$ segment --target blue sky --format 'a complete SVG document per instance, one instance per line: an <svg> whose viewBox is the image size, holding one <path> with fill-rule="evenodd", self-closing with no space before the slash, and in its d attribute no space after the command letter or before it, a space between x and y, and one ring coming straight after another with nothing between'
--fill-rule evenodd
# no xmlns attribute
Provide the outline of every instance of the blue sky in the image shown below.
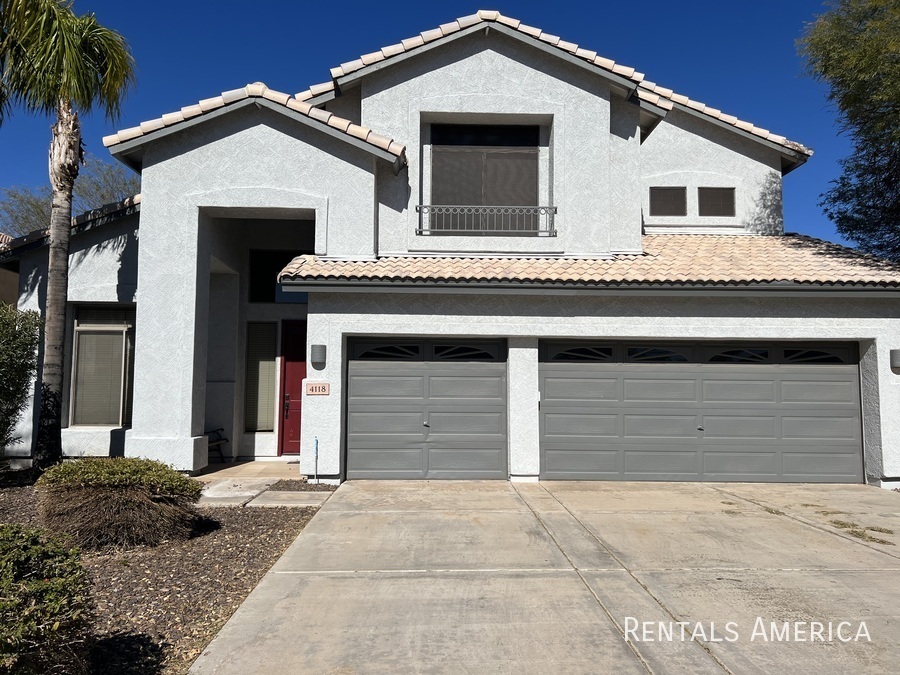
<svg viewBox="0 0 900 675"><path fill-rule="evenodd" d="M816 149L812 159L784 179L786 229L836 241L841 241L816 202L839 172L838 160L850 152L849 141L838 133L835 114L825 99L826 89L805 76L794 44L808 22L826 10L821 0L693 0L626 3L604 0L482 3L396 0L381 3L346 0L342 3L260 0L253 3L158 0L149 4L118 0L74 0L77 13L93 11L102 23L121 32L130 43L137 65L137 85L128 95L120 120L110 123L98 112L82 120L87 150L108 159L102 136L254 81L262 81L274 89L294 93L329 79L329 68L481 8L498 10L645 73L650 80ZM0 187L46 183L50 120L16 110L0 128Z"/></svg>

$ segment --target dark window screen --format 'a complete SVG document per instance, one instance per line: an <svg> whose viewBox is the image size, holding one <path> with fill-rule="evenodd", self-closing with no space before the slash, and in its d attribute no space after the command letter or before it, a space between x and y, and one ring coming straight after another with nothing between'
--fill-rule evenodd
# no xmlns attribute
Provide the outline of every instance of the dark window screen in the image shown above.
<svg viewBox="0 0 900 675"><path fill-rule="evenodd" d="M731 217L735 215L735 188L718 188L700 187L698 190L699 212L699 216L708 216Z"/></svg>
<svg viewBox="0 0 900 675"><path fill-rule="evenodd" d="M687 211L686 206L686 187L650 187L650 216L685 216Z"/></svg>
<svg viewBox="0 0 900 675"><path fill-rule="evenodd" d="M537 206L539 189L538 171L539 155L539 126L467 125L438 125L431 127L432 153L431 204L442 206ZM466 213L445 215L431 224L432 230L474 231L489 230L497 221L496 215L471 210ZM538 223L533 216L516 214L505 217L505 225L521 232L538 227Z"/></svg>
<svg viewBox="0 0 900 675"><path fill-rule="evenodd" d="M276 303L276 293L278 286L277 278L280 271L303 252L287 251L251 250L249 264L248 302L253 303Z"/></svg>

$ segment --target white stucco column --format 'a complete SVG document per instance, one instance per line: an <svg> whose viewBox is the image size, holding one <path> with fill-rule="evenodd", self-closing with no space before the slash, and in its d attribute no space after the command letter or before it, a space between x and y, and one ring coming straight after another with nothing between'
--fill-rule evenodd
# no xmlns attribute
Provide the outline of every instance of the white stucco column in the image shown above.
<svg viewBox="0 0 900 675"><path fill-rule="evenodd" d="M509 469L512 480L536 480L540 471L539 416L538 338L534 337L509 338L508 373L508 418L509 440Z"/></svg>
<svg viewBox="0 0 900 675"><path fill-rule="evenodd" d="M125 444L125 456L140 456L160 460L180 470L193 471L207 464L206 439L203 433L206 369L207 323L209 308L209 252L199 222L197 208L186 204L172 204L161 193L158 199L146 198L142 204L138 274L133 423Z"/></svg>
<svg viewBox="0 0 900 675"><path fill-rule="evenodd" d="M345 357L343 350L343 335L341 329L319 313L319 294L310 293L307 332L307 376L304 382L304 393L306 389L306 382L324 383L329 385L329 395L303 395L301 419L301 440L300 471L307 476L319 475L334 478L341 473L343 411L342 370ZM326 364L315 364L310 361L308 352L311 345L326 345ZM318 459L316 459L316 445L318 445Z"/></svg>

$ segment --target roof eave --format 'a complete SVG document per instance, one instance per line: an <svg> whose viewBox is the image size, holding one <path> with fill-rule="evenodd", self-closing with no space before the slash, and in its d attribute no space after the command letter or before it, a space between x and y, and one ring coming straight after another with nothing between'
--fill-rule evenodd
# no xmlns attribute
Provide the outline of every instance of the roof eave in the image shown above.
<svg viewBox="0 0 900 675"><path fill-rule="evenodd" d="M388 162L397 175L405 164L405 158L381 149L372 144L341 131L263 97L248 97L168 127L164 127L138 137L110 146L109 149L112 156L139 172L143 158L143 148L148 144L207 122L240 109L251 106L268 109L283 115L306 126L348 143L373 155L377 158Z"/></svg>
<svg viewBox="0 0 900 675"><path fill-rule="evenodd" d="M378 71L388 68L459 39L481 32L487 32L494 30L504 35L556 57L609 81L613 85L629 95L636 90L638 85L629 79L604 70L585 60L544 42L537 40L501 23L483 21L432 41L408 51L369 65L335 79L336 88L342 88Z"/></svg>
<svg viewBox="0 0 900 675"><path fill-rule="evenodd" d="M722 293L755 294L797 294L822 293L839 295L869 293L880 296L887 295L900 295L900 284L892 285L864 282L766 282L744 283L710 282L631 282L609 283L534 281L388 280L366 280L362 279L346 280L333 279L308 280L280 277L279 281L286 291L316 290L322 292L356 292L377 290L386 291L428 290L493 292L508 291L520 293L526 290L541 292L606 293L653 293L718 294Z"/></svg>
<svg viewBox="0 0 900 675"><path fill-rule="evenodd" d="M785 175L805 163L811 155L790 149L784 145L772 141L706 114L690 107L676 102L673 107L678 110L686 113L724 129L761 144L779 153L785 161L782 166L782 175Z"/></svg>

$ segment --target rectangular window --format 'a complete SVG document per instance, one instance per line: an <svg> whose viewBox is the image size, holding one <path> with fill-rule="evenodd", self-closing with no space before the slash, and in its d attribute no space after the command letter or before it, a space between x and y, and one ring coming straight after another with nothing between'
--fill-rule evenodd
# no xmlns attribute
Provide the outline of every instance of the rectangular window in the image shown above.
<svg viewBox="0 0 900 675"><path fill-rule="evenodd" d="M686 199L686 187L650 187L650 216L683 216L687 215Z"/></svg>
<svg viewBox="0 0 900 675"><path fill-rule="evenodd" d="M699 216L706 216L731 217L735 216L735 188L720 188L700 187L698 190Z"/></svg>
<svg viewBox="0 0 900 675"><path fill-rule="evenodd" d="M434 124L431 128L432 155L431 180L431 206L469 207L454 210L437 209L431 227L432 231L479 232L527 232L539 229L539 222L534 209L491 210L483 207L536 207L539 203L539 181L538 177L540 128L536 126Z"/></svg>
<svg viewBox="0 0 900 675"><path fill-rule="evenodd" d="M77 310L73 341L74 347L70 417L72 425L84 425L130 427L133 404L134 340L135 309L131 308L117 308L113 309L84 307Z"/></svg>
<svg viewBox="0 0 900 675"><path fill-rule="evenodd" d="M274 425L276 390L276 345L277 323L249 322L247 326L247 339L245 393L245 430L249 432L264 431L274 431Z"/></svg>
<svg viewBox="0 0 900 675"><path fill-rule="evenodd" d="M278 274L295 258L303 252L274 250L250 250L249 255L248 302L255 303L294 302L306 303L307 299L307 293L279 293Z"/></svg>

